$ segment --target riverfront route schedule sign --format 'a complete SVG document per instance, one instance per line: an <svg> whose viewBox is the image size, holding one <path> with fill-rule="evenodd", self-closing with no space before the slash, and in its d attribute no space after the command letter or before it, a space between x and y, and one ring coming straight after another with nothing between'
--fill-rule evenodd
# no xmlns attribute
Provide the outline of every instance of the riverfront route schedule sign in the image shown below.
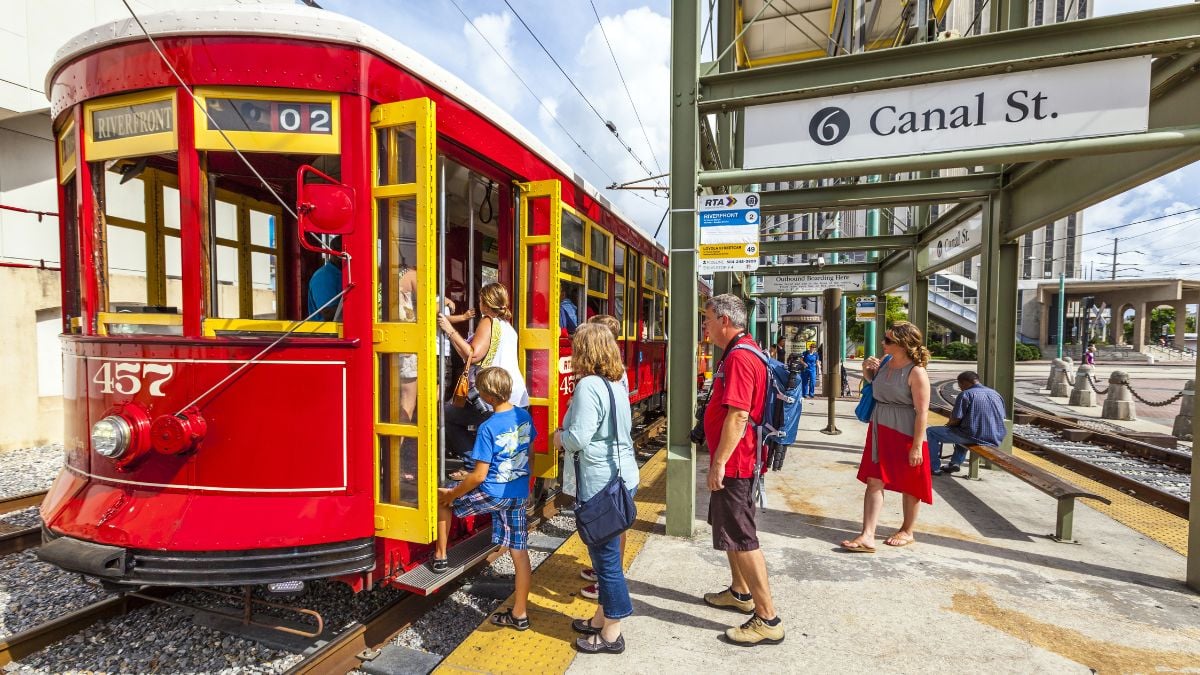
<svg viewBox="0 0 1200 675"><path fill-rule="evenodd" d="M708 195L699 197L696 204L700 223L699 270L701 274L730 271L754 271L759 265L760 197L755 193L739 193L726 195Z"/></svg>
<svg viewBox="0 0 1200 675"><path fill-rule="evenodd" d="M744 166L748 169L927 153L1146 131L1148 123L1151 56L1136 57L838 96L757 106L746 109Z"/></svg>
<svg viewBox="0 0 1200 675"><path fill-rule="evenodd" d="M762 276L762 293L801 293L820 294L827 288L839 288L848 293L870 291L867 285L864 273L832 273L828 274L780 275Z"/></svg>

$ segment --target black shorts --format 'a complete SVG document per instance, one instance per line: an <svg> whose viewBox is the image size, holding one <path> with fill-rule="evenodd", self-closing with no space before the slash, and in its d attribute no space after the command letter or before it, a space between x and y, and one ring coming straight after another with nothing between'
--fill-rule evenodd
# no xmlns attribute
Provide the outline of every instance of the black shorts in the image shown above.
<svg viewBox="0 0 1200 675"><path fill-rule="evenodd" d="M726 477L723 482L724 489L711 493L707 521L712 527L714 549L725 551L752 551L760 548L755 521L756 510L752 493L754 478L734 478Z"/></svg>

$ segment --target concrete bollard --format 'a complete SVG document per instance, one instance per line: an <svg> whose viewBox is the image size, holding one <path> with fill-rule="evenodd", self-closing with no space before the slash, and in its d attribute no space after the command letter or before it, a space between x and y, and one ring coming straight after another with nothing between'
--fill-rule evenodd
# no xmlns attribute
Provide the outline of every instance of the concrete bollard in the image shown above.
<svg viewBox="0 0 1200 675"><path fill-rule="evenodd" d="M1133 397L1128 385L1129 377L1125 371L1113 371L1109 379L1109 387L1102 410L1102 418L1117 420L1136 420L1136 412Z"/></svg>
<svg viewBox="0 0 1200 675"><path fill-rule="evenodd" d="M1070 394L1070 399L1068 405L1079 407L1092 407L1096 405L1096 397L1095 392L1091 389L1090 379L1094 371L1094 366L1085 363L1080 365L1076 373L1075 382L1074 387Z"/></svg>
<svg viewBox="0 0 1200 675"><path fill-rule="evenodd" d="M1070 394L1070 385L1068 381L1069 362L1062 359L1054 359L1052 362L1051 372L1047 382L1047 388L1050 392L1050 397L1060 397L1067 398Z"/></svg>
<svg viewBox="0 0 1200 675"><path fill-rule="evenodd" d="M1195 400L1195 380L1188 380L1185 385L1180 405L1180 411L1174 421L1173 436L1178 439L1188 441L1193 441L1193 420Z"/></svg>

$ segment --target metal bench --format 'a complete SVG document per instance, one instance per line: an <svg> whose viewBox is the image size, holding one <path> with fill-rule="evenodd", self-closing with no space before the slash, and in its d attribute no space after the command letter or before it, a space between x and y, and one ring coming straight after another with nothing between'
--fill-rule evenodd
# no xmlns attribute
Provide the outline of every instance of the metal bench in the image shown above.
<svg viewBox="0 0 1200 675"><path fill-rule="evenodd" d="M1089 492L1025 460L991 447L979 445L967 446L971 452L969 475L971 479L979 480L979 466L982 460L986 460L1056 499L1058 503L1054 540L1073 544L1073 521L1075 498L1093 499L1106 504L1111 504L1110 500L1102 496Z"/></svg>

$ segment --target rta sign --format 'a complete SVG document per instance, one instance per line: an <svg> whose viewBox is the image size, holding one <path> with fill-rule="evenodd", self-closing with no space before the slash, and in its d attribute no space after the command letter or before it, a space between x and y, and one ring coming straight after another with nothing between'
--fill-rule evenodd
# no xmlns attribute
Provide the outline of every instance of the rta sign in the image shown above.
<svg viewBox="0 0 1200 675"><path fill-rule="evenodd" d="M819 110L812 118L809 125L809 134L813 141L824 146L834 145L844 139L850 130L850 118L848 113L842 108L831 106Z"/></svg>

